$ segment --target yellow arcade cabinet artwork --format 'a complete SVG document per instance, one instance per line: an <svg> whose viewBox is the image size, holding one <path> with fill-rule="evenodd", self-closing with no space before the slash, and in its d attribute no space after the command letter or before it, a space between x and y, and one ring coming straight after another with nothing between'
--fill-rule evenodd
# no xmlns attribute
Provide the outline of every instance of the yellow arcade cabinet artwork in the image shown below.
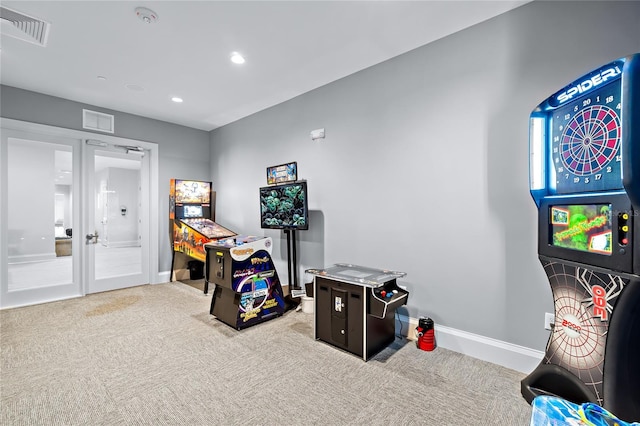
<svg viewBox="0 0 640 426"><path fill-rule="evenodd" d="M215 216L215 194L212 190L212 183L204 181L171 179L170 184L170 234L173 256L172 254L171 282L175 279L196 279L203 278L204 264L206 257L205 244L218 239L235 236L236 233L214 222ZM205 281L205 295L208 291L208 286Z"/></svg>

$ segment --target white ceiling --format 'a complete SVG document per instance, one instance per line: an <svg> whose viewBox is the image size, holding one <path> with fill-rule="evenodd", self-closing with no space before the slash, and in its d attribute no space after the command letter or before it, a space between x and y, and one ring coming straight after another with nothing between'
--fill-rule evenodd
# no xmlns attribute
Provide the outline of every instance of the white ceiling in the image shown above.
<svg viewBox="0 0 640 426"><path fill-rule="evenodd" d="M43 47L7 36L5 24L1 40L1 84L12 86L102 107L162 120L208 131L259 111L493 17L530 1L258 1L3 1L1 5L51 23L47 44ZM133 12L139 5L157 12L159 21L147 25ZM246 58L245 65L235 65L228 60L232 51L241 52ZM185 101L179 105L169 100L174 95Z"/></svg>

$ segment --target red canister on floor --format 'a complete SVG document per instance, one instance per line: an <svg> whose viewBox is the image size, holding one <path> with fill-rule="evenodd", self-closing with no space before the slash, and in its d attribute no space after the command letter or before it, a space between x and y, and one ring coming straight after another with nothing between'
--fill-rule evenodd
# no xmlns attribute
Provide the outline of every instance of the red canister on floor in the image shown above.
<svg viewBox="0 0 640 426"><path fill-rule="evenodd" d="M434 322L431 318L427 318L421 317L419 320L419 324L415 331L417 339L417 347L422 350L427 351L433 351L436 346L435 337Z"/></svg>

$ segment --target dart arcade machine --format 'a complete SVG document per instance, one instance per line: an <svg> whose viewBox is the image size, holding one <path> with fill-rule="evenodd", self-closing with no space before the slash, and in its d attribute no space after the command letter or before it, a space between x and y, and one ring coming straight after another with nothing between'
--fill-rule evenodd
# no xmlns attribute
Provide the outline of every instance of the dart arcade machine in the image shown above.
<svg viewBox="0 0 640 426"><path fill-rule="evenodd" d="M530 119L530 190L538 208L539 258L549 279L554 300L555 322L543 360L521 383L522 396L530 403L537 395L555 395L575 403L593 402L605 408L624 421L640 421L640 53L609 63L578 79L541 103L532 113Z"/></svg>
<svg viewBox="0 0 640 426"><path fill-rule="evenodd" d="M195 279L204 277L204 263L206 259L204 244L219 239L236 235L236 233L225 228L214 222L215 214L214 194L211 182L171 179L170 186L170 228L173 253L172 258L171 279ZM204 293L208 293L208 282L205 281ZM189 276L184 272L189 269ZM195 277L192 271L197 271Z"/></svg>

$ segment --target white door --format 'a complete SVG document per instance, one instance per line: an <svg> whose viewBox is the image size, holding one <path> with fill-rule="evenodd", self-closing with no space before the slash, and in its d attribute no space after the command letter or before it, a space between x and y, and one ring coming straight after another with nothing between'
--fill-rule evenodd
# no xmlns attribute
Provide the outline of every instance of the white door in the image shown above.
<svg viewBox="0 0 640 426"><path fill-rule="evenodd" d="M85 273L86 293L94 293L149 283L149 154L141 148L132 146L114 145L90 140L85 142L84 166L85 174L83 181L85 188L85 212L83 240L86 256Z"/></svg>
<svg viewBox="0 0 640 426"><path fill-rule="evenodd" d="M6 129L2 128L0 149L0 184L2 197L0 212L0 307L22 306L79 296L83 294L81 275L82 241L76 231L80 226L80 160L81 140Z"/></svg>
<svg viewBox="0 0 640 426"><path fill-rule="evenodd" d="M90 145L83 137L75 138L77 132L37 125L12 124L11 128L2 127L0 142L0 308L23 306L82 296L86 294L150 283L150 269L157 269L157 262L150 266L150 248L152 243L157 245L157 235L150 232L157 224L157 218L150 216L150 201L155 179L150 178L157 175L157 146L141 142L145 149L116 144L120 142L130 144L136 141L113 138L102 146ZM34 127L39 130L25 130L21 127Z"/></svg>

